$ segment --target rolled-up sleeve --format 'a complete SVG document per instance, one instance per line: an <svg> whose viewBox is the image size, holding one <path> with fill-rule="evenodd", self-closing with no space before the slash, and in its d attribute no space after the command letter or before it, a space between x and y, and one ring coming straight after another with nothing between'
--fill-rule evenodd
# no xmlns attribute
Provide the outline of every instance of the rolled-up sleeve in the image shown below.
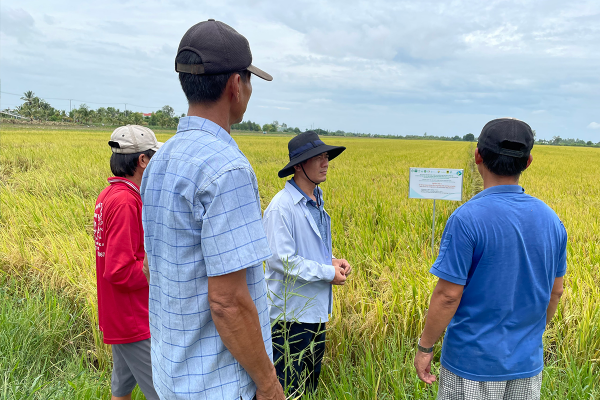
<svg viewBox="0 0 600 400"><path fill-rule="evenodd" d="M260 205L256 187L256 178L253 172L245 168L239 168L226 171L215 179L205 188L197 194L203 211L200 215L195 213L195 218L202 224L201 237L201 243L208 276L214 276L223 275L256 265L267 259L271 254L262 223Z"/></svg>
<svg viewBox="0 0 600 400"><path fill-rule="evenodd" d="M439 254L429 272L434 275L449 282L465 286L472 263L475 242L467 227L457 216L451 216L448 220L442 238Z"/></svg>
<svg viewBox="0 0 600 400"><path fill-rule="evenodd" d="M268 268L285 275L297 277L300 281L311 282L321 281L330 282L335 278L335 267L332 265L324 264L311 260L305 258L297 254L296 244L293 236L291 223L287 217L285 212L278 208L273 208L265 215L264 222L265 231L272 254L268 261Z"/></svg>

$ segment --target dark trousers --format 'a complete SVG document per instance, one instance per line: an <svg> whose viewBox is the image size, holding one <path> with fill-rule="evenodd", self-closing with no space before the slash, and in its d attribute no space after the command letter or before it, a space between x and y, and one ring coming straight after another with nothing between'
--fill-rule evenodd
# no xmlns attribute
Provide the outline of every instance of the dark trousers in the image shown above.
<svg viewBox="0 0 600 400"><path fill-rule="evenodd" d="M311 393L316 390L321 369L322 360L325 349L325 323L282 323L278 323L272 328L273 356L277 375L283 388L290 394L300 389L300 392Z"/></svg>

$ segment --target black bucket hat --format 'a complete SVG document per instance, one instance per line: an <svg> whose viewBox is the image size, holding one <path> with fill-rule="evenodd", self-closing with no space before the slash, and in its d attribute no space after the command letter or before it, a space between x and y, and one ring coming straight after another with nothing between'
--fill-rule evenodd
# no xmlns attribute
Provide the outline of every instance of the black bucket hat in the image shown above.
<svg viewBox="0 0 600 400"><path fill-rule="evenodd" d="M278 175L281 179L294 173L294 166L323 153L327 152L329 156L329 160L333 159L343 152L347 148L342 146L333 146L327 145L319 139L319 137L315 131L308 131L303 133L302 133L290 140L288 144L289 156L290 161L283 169L279 171Z"/></svg>

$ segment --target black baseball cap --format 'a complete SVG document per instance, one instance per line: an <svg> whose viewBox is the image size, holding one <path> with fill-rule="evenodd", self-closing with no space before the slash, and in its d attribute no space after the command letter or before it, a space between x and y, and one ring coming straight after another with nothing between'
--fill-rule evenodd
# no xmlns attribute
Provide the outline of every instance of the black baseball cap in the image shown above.
<svg viewBox="0 0 600 400"><path fill-rule="evenodd" d="M271 75L252 65L252 57L248 40L227 24L210 19L192 26L183 36L178 49L177 55L186 50L196 53L202 60L202 64L183 64L175 63L175 71L199 75L207 74L219 74L240 71L246 69L255 75L269 82L273 79Z"/></svg>
<svg viewBox="0 0 600 400"><path fill-rule="evenodd" d="M534 144L534 135L530 126L526 123L520 120L512 118L495 119L487 123L483 128L478 140L478 148L485 148L495 153L516 158L528 157Z"/></svg>

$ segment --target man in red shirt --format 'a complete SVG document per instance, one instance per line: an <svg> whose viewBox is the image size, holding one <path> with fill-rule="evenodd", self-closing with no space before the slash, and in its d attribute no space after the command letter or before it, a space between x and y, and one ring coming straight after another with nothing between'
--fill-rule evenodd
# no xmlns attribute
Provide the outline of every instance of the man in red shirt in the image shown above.
<svg viewBox="0 0 600 400"><path fill-rule="evenodd" d="M115 129L109 142L113 152L110 161L111 172L115 175L107 180L110 185L101 192L96 203L94 217L99 328L103 333L104 343L112 345L113 359L113 369L111 382L112 400L131 400L131 393L137 383L148 400L158 399L152 380L148 306L149 290L148 281L143 270L147 262L144 249L142 221L142 202L139 189L143 173L151 158L161 145L151 130L145 127L134 125L128 125Z"/></svg>

